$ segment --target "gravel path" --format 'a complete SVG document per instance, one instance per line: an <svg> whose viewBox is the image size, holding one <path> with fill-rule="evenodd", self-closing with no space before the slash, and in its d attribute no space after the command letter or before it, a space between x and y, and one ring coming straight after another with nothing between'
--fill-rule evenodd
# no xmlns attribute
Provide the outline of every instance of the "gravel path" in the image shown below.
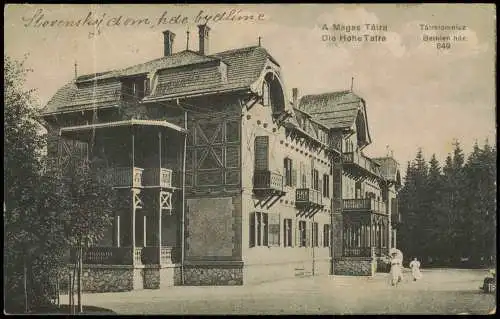
<svg viewBox="0 0 500 319"><path fill-rule="evenodd" d="M298 278L276 282L236 287L176 287L160 290L147 290L119 293L84 294L84 304L110 309L119 314L465 314L488 314L496 305L495 295L483 293L478 289L488 271L482 270L435 269L422 271L423 277L420 281L412 282L407 271L401 285L394 287L390 286L387 274L378 274L372 278L339 276ZM62 302L67 303L67 296L62 296Z"/></svg>

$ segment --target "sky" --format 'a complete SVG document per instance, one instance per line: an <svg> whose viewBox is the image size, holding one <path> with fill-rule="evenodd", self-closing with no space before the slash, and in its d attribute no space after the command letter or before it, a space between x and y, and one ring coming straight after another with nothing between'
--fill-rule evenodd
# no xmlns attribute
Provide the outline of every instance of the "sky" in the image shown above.
<svg viewBox="0 0 500 319"><path fill-rule="evenodd" d="M37 89L40 105L44 105L60 87L74 78L76 61L78 75L122 68L161 57L163 53L163 31L168 29L176 33L174 53L186 49L186 30L190 31L189 49L198 50L198 35L195 18L201 12L212 15L233 10L239 13L235 16L252 15L254 20L238 21L209 21L210 33L210 53L258 44L259 35L262 45L280 63L288 97L294 87L299 88L299 96L351 89L365 99L372 144L365 149L366 154L373 157L386 155L389 148L404 170L408 161L414 158L418 147L422 148L427 160L434 152L441 163L453 148L452 143L457 138L466 152L470 151L475 140L481 145L487 137L491 145L496 142L495 68L496 48L496 18L494 5L478 4L411 4L345 5L339 4L181 5L86 5L82 4L24 5L4 6L4 54L20 60L28 53L27 65L35 71L28 75L26 86ZM99 27L86 25L76 27L36 26L33 18L39 8L44 16L39 22L58 20L84 20L91 10L93 18L103 18ZM341 35L382 35L387 39L383 42L339 42ZM448 41L449 47L437 49L437 41L423 41L423 36L464 36L466 41ZM420 24L466 26L466 30L450 31L423 31ZM361 31L333 31L333 24L347 26L360 26ZM157 24L165 10L167 19L181 15L177 23ZM386 26L386 30L365 32L365 24ZM143 20L142 24L124 25L126 19ZM336 36L337 41L323 41L325 35ZM121 16L120 25L116 25L117 18ZM180 23L185 16L187 23Z"/></svg>

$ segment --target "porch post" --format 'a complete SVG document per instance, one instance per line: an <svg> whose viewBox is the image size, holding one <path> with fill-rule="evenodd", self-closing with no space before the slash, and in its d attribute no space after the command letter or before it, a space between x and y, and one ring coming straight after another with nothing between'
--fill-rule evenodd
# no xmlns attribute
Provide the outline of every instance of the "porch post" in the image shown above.
<svg viewBox="0 0 500 319"><path fill-rule="evenodd" d="M146 247L147 245L147 217L146 212L144 212L143 217L143 247Z"/></svg>
<svg viewBox="0 0 500 319"><path fill-rule="evenodd" d="M181 189L182 187L181 210L181 282L183 286L185 282L184 266L185 260L185 203L186 199L185 188L185 181L186 161L187 141L188 119L188 115L186 111L184 113L184 129L186 130L184 133L184 140L182 152L183 152L182 157L182 182Z"/></svg>
<svg viewBox="0 0 500 319"><path fill-rule="evenodd" d="M396 229L393 229L393 248L397 248L397 233Z"/></svg>
<svg viewBox="0 0 500 319"><path fill-rule="evenodd" d="M135 197L135 193L133 187L132 190L132 212L131 217L132 221L131 226L132 226L131 233L132 231L131 238L131 243L132 249L134 254L136 243L136 212ZM135 136L134 127L132 127L132 170L131 168L132 174L132 184L133 182L134 177L135 157Z"/></svg>
<svg viewBox="0 0 500 319"><path fill-rule="evenodd" d="M115 213L115 221L114 219L115 226L114 224L115 230L115 243L116 247L120 247L120 215L117 213Z"/></svg>
<svg viewBox="0 0 500 319"><path fill-rule="evenodd" d="M162 232L162 194L162 189L160 188L158 195L159 203L158 212L158 263L161 264L161 254ZM161 178L162 153L162 133L160 130L158 133L158 149L159 169L158 171L160 175L159 178Z"/></svg>

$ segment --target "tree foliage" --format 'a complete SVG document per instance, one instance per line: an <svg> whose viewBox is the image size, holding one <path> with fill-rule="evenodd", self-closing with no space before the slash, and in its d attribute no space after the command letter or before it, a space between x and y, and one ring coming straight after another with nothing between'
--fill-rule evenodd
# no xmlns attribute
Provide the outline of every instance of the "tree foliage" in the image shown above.
<svg viewBox="0 0 500 319"><path fill-rule="evenodd" d="M415 158L407 167L405 184L400 193L400 201L403 223L398 234L401 248L410 256L417 256L427 262L431 262L442 266L449 265L457 266L468 259L468 265L483 266L487 265L495 255L496 231L496 149L486 141L482 148L476 142L467 160L459 142L455 140L453 152L448 155L442 168L434 154L428 163L424 160L423 152L419 149Z"/></svg>
<svg viewBox="0 0 500 319"><path fill-rule="evenodd" d="M34 100L34 91L24 89L26 75L29 71L24 67L25 60L19 62L5 56L4 61L4 118L4 215L4 294L6 298L6 311L11 312L26 311L49 303L53 285L59 276L60 271L68 265L68 253L70 248L88 246L97 242L111 223L111 209L115 200L114 191L106 184L82 161L73 158L64 166L47 166L47 157L44 151L46 144L46 136L39 121L39 113Z"/></svg>

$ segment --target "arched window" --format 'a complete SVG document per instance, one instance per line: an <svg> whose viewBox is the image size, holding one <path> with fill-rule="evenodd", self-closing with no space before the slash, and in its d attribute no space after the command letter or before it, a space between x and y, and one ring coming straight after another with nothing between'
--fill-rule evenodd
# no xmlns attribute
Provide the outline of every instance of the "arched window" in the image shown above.
<svg viewBox="0 0 500 319"><path fill-rule="evenodd" d="M271 101L270 86L268 81L264 81L263 84L263 106L271 106Z"/></svg>

